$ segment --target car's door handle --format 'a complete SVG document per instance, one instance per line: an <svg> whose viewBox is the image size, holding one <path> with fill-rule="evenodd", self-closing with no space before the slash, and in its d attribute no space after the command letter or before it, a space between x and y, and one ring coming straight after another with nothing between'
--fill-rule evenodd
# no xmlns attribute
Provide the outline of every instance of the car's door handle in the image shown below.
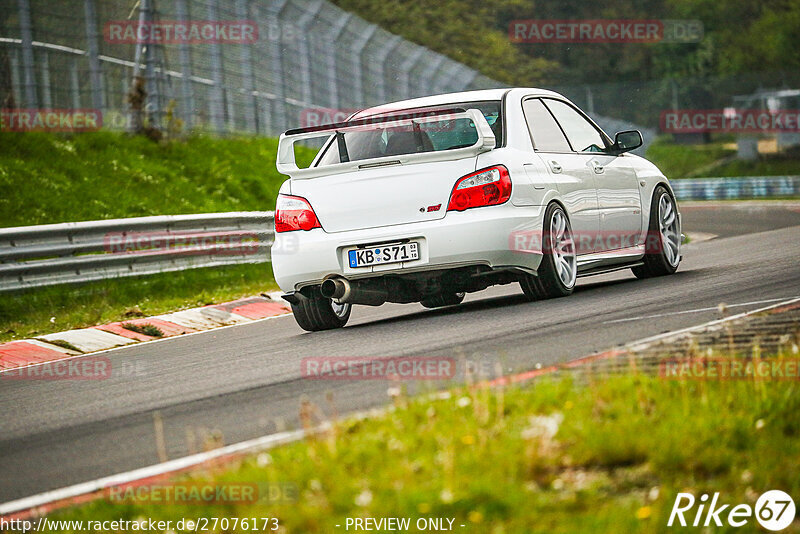
<svg viewBox="0 0 800 534"><path fill-rule="evenodd" d="M592 161L591 163L594 171L597 174L603 174L604 170L604 166L600 164L600 163L596 161Z"/></svg>
<svg viewBox="0 0 800 534"><path fill-rule="evenodd" d="M551 169L553 173L558 174L562 172L562 167L557 161L553 160L552 159L549 163Z"/></svg>

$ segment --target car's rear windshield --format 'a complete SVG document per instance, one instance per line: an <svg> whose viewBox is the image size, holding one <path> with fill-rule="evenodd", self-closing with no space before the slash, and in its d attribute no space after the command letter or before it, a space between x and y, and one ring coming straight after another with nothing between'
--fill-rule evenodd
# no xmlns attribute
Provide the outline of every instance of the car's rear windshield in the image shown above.
<svg viewBox="0 0 800 534"><path fill-rule="evenodd" d="M478 134L473 122L467 118L452 118L445 115L441 120L425 121L416 129L408 124L371 125L368 129L343 133L349 161L436 151L442 151L471 146L477 142ZM503 124L501 101L489 101L487 102L470 102L404 110L400 113L407 114L423 113L431 110L460 108L465 109L479 109L483 114L496 137L496 146L502 146ZM341 162L338 144L330 141L324 149L324 153L317 162L317 167ZM380 114L359 116L358 118L376 117L399 113L394 111Z"/></svg>

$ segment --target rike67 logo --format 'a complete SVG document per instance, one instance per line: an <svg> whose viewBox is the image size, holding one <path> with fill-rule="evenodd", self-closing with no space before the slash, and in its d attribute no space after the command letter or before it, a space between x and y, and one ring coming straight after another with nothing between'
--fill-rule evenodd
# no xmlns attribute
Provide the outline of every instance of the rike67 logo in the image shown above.
<svg viewBox="0 0 800 534"><path fill-rule="evenodd" d="M757 500L754 507L747 504L740 504L733 506L719 503L719 492L714 493L709 502L709 494L703 494L698 500L691 493L678 493L668 520L667 526L720 527L727 525L733 527L741 527L747 525L754 517L758 524L766 530L777 531L785 529L793 522L796 512L795 504L792 498L786 493L780 490L770 490L762 494Z"/></svg>

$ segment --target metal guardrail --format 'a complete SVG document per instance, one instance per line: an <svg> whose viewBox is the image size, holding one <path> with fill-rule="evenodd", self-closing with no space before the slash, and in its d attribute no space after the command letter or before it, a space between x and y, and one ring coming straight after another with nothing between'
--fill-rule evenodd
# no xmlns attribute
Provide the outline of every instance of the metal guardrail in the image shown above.
<svg viewBox="0 0 800 534"><path fill-rule="evenodd" d="M269 261L269 250L274 238L274 212L230 212L226 213L161 216L54 224L0 229L0 292L27 288L175 271L194 268Z"/></svg>
<svg viewBox="0 0 800 534"><path fill-rule="evenodd" d="M730 177L687 179L675 179L670 182L678 200L725 200L746 199L800 197L800 176L758 176L754 177Z"/></svg>
<svg viewBox="0 0 800 534"><path fill-rule="evenodd" d="M270 261L269 249L274 239L274 212L230 212L226 213L161 216L66 223L23 227L0 228L0 292L36 287L160 273L195 268ZM710 200L800 197L800 176L677 179L670 182L679 200Z"/></svg>

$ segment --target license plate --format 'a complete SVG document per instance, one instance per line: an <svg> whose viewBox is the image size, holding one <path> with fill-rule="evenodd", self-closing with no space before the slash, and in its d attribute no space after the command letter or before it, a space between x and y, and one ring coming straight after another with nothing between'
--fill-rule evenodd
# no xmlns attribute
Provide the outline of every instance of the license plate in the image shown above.
<svg viewBox="0 0 800 534"><path fill-rule="evenodd" d="M381 245L372 247L349 250L348 253L349 267L354 268L365 267L377 265L397 263L419 259L419 244L415 242L408 243Z"/></svg>

